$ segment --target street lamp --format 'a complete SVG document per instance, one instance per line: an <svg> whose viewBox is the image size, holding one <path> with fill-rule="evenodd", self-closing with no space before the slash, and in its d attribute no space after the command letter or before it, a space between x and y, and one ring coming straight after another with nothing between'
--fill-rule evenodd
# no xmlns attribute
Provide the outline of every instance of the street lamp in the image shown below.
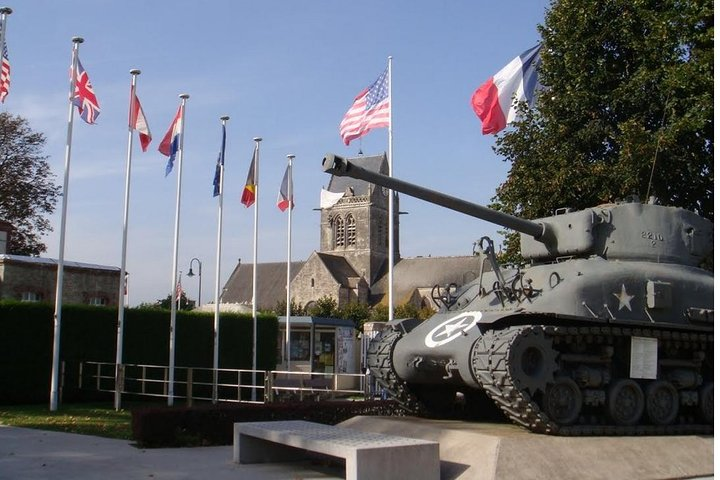
<svg viewBox="0 0 720 480"><path fill-rule="evenodd" d="M190 262L190 266L187 275L188 277L192 277L195 275L192 269L193 262L196 261L198 265L198 302L197 307L201 306L201 301L202 269L202 265L201 261L197 258L192 258Z"/></svg>

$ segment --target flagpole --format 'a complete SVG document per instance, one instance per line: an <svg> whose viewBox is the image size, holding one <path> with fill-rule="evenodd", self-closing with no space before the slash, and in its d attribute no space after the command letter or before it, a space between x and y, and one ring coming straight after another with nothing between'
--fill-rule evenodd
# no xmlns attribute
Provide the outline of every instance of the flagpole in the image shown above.
<svg viewBox="0 0 720 480"><path fill-rule="evenodd" d="M72 101L76 84L76 74L79 45L85 40L81 37L72 37L73 44L69 101L68 116L68 123L65 156L64 179L62 193L62 204L60 234L55 301L53 345L53 355L51 380L50 411L56 411L58 406L60 336L61 328L64 262L65 238L69 179L73 123L74 106Z"/></svg>
<svg viewBox="0 0 720 480"><path fill-rule="evenodd" d="M171 300L174 293L176 296L177 284L178 256L179 238L182 172L183 150L185 122L185 104L190 95L186 94L180 94L181 104L180 106L181 110L180 119L181 125L179 142L177 155L178 161L176 208L173 255ZM175 301L171 301L170 337L169 348L168 401L168 406L172 406L174 399L175 340L177 306Z"/></svg>
<svg viewBox="0 0 720 480"><path fill-rule="evenodd" d="M255 200L254 205L254 231L253 260L253 276L252 299L253 335L253 341L252 354L253 360L252 369L253 385L251 397L254 402L256 399L256 387L257 353L257 262L258 240L258 230L259 182L259 145L262 140L262 137L254 137L255 144L254 173Z"/></svg>
<svg viewBox="0 0 720 480"><path fill-rule="evenodd" d="M388 192L388 218L389 228L388 247L389 251L388 258L388 321L394 320L394 296L393 292L394 280L393 272L394 268L395 232L394 197L395 197L394 190L390 189ZM392 163L393 151L392 104L392 56L388 56L388 100L390 108L389 116L388 141L388 168L389 176L393 178L393 161Z"/></svg>
<svg viewBox="0 0 720 480"><path fill-rule="evenodd" d="M129 72L131 76L130 110L129 115L126 166L125 188L123 222L123 228L121 252L120 283L119 287L118 300L117 340L116 353L115 384L115 409L120 411L121 405L121 393L122 389L121 372L123 357L123 333L124 335L125 286L127 243L129 208L129 202L132 152L133 140L133 131L134 127L130 121L133 116L134 100L136 93L136 86L137 76L142 72L138 69L134 69Z"/></svg>
<svg viewBox="0 0 720 480"><path fill-rule="evenodd" d="M218 398L218 380L219 358L219 339L220 317L220 308L219 304L220 290L221 252L222 232L223 210L224 178L224 166L226 131L226 123L231 117L227 116L220 117L223 131L221 150L219 187L217 241L216 255L214 311L213 344L213 387L212 402L217 404Z"/></svg>
<svg viewBox="0 0 720 480"><path fill-rule="evenodd" d="M287 258L286 293L286 370L290 371L290 326L291 304L291 293L290 289L291 273L291 258L292 236L292 222L293 200L292 162L295 157L292 153L287 155L288 163L288 191L287 193L289 202L288 211L288 220L287 231L288 235Z"/></svg>

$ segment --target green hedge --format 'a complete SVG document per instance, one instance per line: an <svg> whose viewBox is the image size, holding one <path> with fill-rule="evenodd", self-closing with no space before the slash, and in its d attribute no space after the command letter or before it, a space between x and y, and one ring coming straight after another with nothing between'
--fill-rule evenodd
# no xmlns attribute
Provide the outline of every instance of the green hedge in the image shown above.
<svg viewBox="0 0 720 480"><path fill-rule="evenodd" d="M233 441L233 424L239 422L289 420L303 420L330 425L334 425L359 415L370 416L404 416L405 412L396 401L386 400L384 401L343 401L291 402L260 404L223 404L216 406L176 407L148 407L132 410L132 428L134 440L142 447L175 447L207 445L231 445Z"/></svg>
<svg viewBox="0 0 720 480"><path fill-rule="evenodd" d="M0 306L0 404L29 403L42 403L49 400L53 342L53 304L1 301ZM68 305L62 311L60 359L65 362L63 401L73 401L97 398L97 393L78 389L79 362L89 361L114 363L116 358L117 308ZM153 309L126 309L123 342L123 363L132 364L168 365L170 311ZM176 318L175 365L179 367L211 368L213 363L213 313L179 312ZM252 315L223 313L220 317L220 339L219 368L252 369ZM257 360L258 369L271 370L275 368L278 330L277 316L258 315Z"/></svg>

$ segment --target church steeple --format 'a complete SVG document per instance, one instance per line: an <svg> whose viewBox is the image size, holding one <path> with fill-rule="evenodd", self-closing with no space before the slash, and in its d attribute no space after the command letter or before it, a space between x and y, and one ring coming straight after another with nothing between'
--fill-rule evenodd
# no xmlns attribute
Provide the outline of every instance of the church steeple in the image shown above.
<svg viewBox="0 0 720 480"><path fill-rule="evenodd" d="M330 206L321 209L321 252L345 257L355 270L371 284L385 272L388 256L388 198L386 189L367 182L346 177L338 177L332 176L327 191L335 193L343 193L343 197ZM388 173L387 156L383 155L358 157L351 160L364 168L382 173ZM394 257L397 261L400 257L397 240ZM396 212L396 240L397 235L398 216Z"/></svg>

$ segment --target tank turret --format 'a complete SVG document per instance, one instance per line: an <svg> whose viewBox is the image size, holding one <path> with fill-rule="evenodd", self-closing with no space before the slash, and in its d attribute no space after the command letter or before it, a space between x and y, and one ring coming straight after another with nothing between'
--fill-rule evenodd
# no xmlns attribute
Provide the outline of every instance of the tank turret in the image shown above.
<svg viewBox="0 0 720 480"><path fill-rule="evenodd" d="M556 216L531 220L527 220L381 174L364 169L335 154L327 154L323 160L323 167L326 173L360 179L517 231L521 233L521 250L524 258L535 261L548 261L558 257L600 255L612 259L646 259L650 261L667 262L696 266L713 251L713 226L711 222L687 210L640 203L636 200L617 204L602 205L580 211L559 210Z"/></svg>
<svg viewBox="0 0 720 480"><path fill-rule="evenodd" d="M535 432L566 435L679 434L712 432L714 387L713 382L714 279L712 273L699 267L713 252L713 223L685 209L631 201L602 205L578 211L559 210L551 217L527 220L364 169L336 155L328 153L322 163L326 173L360 179L520 232L524 266L503 267L496 263L492 242L486 237L480 243L490 268L481 268L476 279L464 286L432 295L440 310L428 320L406 319L393 321L369 346L367 361L370 370L391 396L412 413L439 416L457 411L457 398L463 398L467 413L476 414L494 404L508 419Z"/></svg>

